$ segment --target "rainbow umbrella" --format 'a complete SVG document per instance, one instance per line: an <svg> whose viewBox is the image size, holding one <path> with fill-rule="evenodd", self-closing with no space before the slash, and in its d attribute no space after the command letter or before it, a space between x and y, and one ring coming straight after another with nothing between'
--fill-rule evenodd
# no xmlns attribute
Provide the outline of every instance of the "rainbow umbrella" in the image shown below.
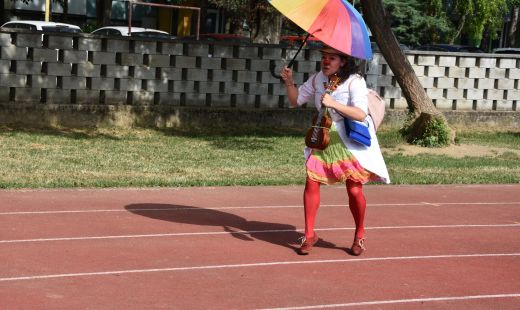
<svg viewBox="0 0 520 310"><path fill-rule="evenodd" d="M354 57L364 59L369 59L373 56L367 27L359 12L348 2L344 0L269 0L269 3L272 5L284 15L304 30L326 44L336 49Z"/></svg>

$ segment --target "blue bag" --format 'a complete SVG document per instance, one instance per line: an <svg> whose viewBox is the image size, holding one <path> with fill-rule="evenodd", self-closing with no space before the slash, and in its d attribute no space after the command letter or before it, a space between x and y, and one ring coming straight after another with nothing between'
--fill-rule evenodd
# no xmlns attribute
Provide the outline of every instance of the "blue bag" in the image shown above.
<svg viewBox="0 0 520 310"><path fill-rule="evenodd" d="M368 126L369 126L368 121L366 124L362 122L355 121L344 117L344 122L347 136L352 139L356 142L360 143L366 146L371 146L371 138Z"/></svg>

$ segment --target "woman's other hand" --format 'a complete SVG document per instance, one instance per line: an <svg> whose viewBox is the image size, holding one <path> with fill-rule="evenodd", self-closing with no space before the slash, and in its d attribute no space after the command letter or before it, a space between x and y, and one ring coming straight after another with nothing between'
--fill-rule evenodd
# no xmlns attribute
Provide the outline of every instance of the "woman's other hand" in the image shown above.
<svg viewBox="0 0 520 310"><path fill-rule="evenodd" d="M367 115L360 108L351 106L344 105L339 102L335 101L330 94L323 94L322 97L321 104L326 107L334 109L338 113L343 116L357 121L364 121Z"/></svg>
<svg viewBox="0 0 520 310"><path fill-rule="evenodd" d="M323 93L321 102L323 106L330 108L334 108L334 106L336 103L333 99L331 95L327 94L324 94Z"/></svg>

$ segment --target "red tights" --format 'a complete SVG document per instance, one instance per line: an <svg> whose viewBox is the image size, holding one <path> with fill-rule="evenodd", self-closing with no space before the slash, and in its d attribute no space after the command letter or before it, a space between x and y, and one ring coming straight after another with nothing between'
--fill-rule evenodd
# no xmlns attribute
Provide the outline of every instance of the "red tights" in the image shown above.
<svg viewBox="0 0 520 310"><path fill-rule="evenodd" d="M362 184L347 179L346 188L349 199L349 207L353 216L356 225L355 238L364 238L364 222L366 205L366 201L362 189ZM314 237L314 225L317 213L320 203L320 183L307 178L304 193L305 225L305 237L308 239Z"/></svg>

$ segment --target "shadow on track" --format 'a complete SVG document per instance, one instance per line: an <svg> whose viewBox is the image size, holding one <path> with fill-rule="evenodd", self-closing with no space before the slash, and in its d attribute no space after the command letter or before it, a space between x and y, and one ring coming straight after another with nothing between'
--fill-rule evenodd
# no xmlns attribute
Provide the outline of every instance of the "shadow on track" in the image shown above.
<svg viewBox="0 0 520 310"><path fill-rule="evenodd" d="M222 227L223 231L231 233L230 235L241 240L248 241L260 240L288 248L294 251L299 247L297 240L304 235L297 231L295 226L279 223L274 223L255 221L250 221L237 215L218 210L201 208L190 206L166 204L148 203L142 203L140 204L132 204L125 206L126 210L134 214L154 219L178 223L202 226L209 226ZM335 244L321 240L315 245L316 247L337 248Z"/></svg>

